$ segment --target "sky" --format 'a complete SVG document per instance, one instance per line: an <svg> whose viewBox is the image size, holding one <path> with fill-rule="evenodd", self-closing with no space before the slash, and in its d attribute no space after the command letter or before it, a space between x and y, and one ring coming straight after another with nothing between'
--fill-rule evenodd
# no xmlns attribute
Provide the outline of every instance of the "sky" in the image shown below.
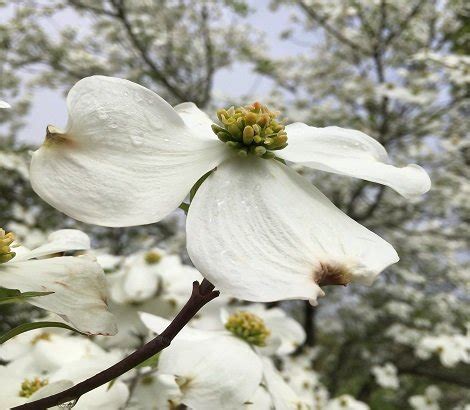
<svg viewBox="0 0 470 410"><path fill-rule="evenodd" d="M36 144L40 144L44 138L45 130L48 123L61 127L65 126L67 119L64 90L54 90L42 88L34 90L31 110L26 119L26 126L18 132L18 140ZM269 9L269 0L248 0L252 8L256 10L245 19L247 27L253 26L266 33L271 55L279 57L290 55L305 51L305 47L288 42L279 40L279 33L289 25L290 15L282 9L274 12ZM270 84L269 80L253 73L248 65L236 64L230 68L221 70L216 74L214 81L214 95L237 96L247 94L256 94L259 98L267 94L270 89ZM79 20L73 12L67 11L57 16L48 26L57 30L68 25L76 25ZM0 16L0 23L5 21L10 13L5 13ZM10 8L10 12L16 7L12 1Z"/></svg>

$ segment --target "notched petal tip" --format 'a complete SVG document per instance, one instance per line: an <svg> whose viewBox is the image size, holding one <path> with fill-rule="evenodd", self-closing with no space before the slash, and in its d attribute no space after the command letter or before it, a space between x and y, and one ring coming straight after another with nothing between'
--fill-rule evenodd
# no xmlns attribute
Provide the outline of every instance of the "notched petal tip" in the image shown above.
<svg viewBox="0 0 470 410"><path fill-rule="evenodd" d="M69 143L72 141L71 140L67 138L65 133L60 129L52 125L48 125L46 128L46 133L45 140L43 144L43 146L49 147L59 145L61 145L65 143Z"/></svg>

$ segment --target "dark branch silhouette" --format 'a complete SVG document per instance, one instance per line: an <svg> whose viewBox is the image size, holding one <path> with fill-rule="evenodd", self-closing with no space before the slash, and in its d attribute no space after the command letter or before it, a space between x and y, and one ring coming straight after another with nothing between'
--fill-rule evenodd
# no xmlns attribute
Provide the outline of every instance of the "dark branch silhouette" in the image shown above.
<svg viewBox="0 0 470 410"><path fill-rule="evenodd" d="M13 408L12 410L34 410L45 409L78 399L82 395L100 386L112 381L169 346L174 338L182 329L195 315L203 306L218 296L219 292L214 290L214 285L205 279L200 283L194 282L191 296L179 313L162 333L146 344L119 362L97 374L59 393L28 403Z"/></svg>

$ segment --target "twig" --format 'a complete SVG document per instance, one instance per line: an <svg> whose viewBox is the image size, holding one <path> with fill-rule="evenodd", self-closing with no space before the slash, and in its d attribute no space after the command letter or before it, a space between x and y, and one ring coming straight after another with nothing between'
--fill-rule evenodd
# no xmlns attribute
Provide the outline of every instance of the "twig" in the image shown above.
<svg viewBox="0 0 470 410"><path fill-rule="evenodd" d="M356 51L358 51L365 55L370 56L371 51L357 43L356 43L343 34L327 21L327 17L321 15L317 13L313 7L311 7L301 0L299 0L297 3L302 10L313 20L321 26L331 35L344 44L348 45L351 48Z"/></svg>
<svg viewBox="0 0 470 410"><path fill-rule="evenodd" d="M169 346L172 340L203 306L218 296L219 292L214 290L214 285L205 279L199 284L196 280L193 284L192 294L185 305L178 314L163 332L155 338L119 362L105 370L68 389L56 394L28 403L12 408L12 410L39 410L44 409L77 399L82 395L117 378L125 373Z"/></svg>

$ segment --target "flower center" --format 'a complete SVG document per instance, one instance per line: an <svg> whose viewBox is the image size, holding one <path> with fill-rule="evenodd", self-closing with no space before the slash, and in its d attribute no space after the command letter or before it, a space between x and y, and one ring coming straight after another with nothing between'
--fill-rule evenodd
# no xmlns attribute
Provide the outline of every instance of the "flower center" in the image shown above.
<svg viewBox="0 0 470 410"><path fill-rule="evenodd" d="M287 135L285 131L285 127L281 122L277 120L278 113L270 111L267 107L257 102L251 105L243 107L231 107L227 110L222 108L216 112L220 123L219 125L213 124L212 129L219 139L229 147L235 150L240 156L244 157L250 154L266 159L270 159L275 157L274 151L282 149L287 146Z"/></svg>
<svg viewBox="0 0 470 410"><path fill-rule="evenodd" d="M19 396L22 397L28 398L32 395L37 391L48 384L48 379L41 379L37 377L32 380L26 379L22 382L20 391L19 392Z"/></svg>
<svg viewBox="0 0 470 410"><path fill-rule="evenodd" d="M270 332L261 318L252 313L245 311L238 311L231 315L225 325L225 328L238 337L253 345L260 346L265 346L267 338L270 336Z"/></svg>
<svg viewBox="0 0 470 410"><path fill-rule="evenodd" d="M5 233L5 232L1 227L0 230L0 264L5 263L9 261L15 257L16 253L11 251L11 244L14 242L15 238L13 234L14 233Z"/></svg>
<svg viewBox="0 0 470 410"><path fill-rule="evenodd" d="M46 332L43 332L34 337L31 341L31 345L35 345L36 344L41 340L47 341L51 341L51 334Z"/></svg>
<svg viewBox="0 0 470 410"><path fill-rule="evenodd" d="M158 264L162 257L158 252L154 251L150 251L146 253L145 258L145 262L150 265Z"/></svg>

